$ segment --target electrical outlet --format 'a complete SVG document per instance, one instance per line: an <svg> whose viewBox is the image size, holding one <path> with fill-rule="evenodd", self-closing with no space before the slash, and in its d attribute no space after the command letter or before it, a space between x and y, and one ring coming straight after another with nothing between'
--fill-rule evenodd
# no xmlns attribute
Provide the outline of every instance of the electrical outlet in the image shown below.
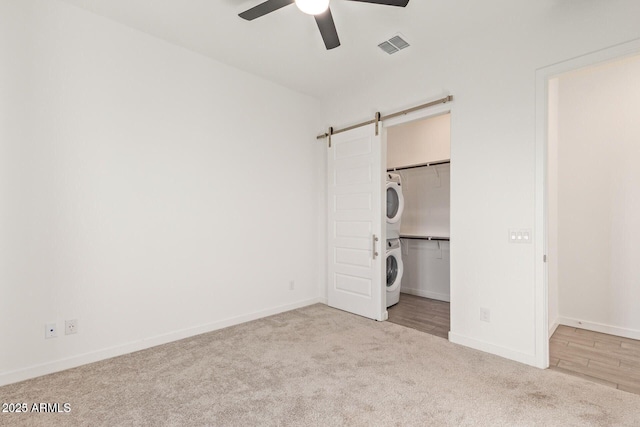
<svg viewBox="0 0 640 427"><path fill-rule="evenodd" d="M490 310L487 308L480 307L480 320L486 322L490 322Z"/></svg>
<svg viewBox="0 0 640 427"><path fill-rule="evenodd" d="M49 323L45 325L45 339L48 339L57 337L57 325L54 323Z"/></svg>
<svg viewBox="0 0 640 427"><path fill-rule="evenodd" d="M74 319L70 320L66 320L65 323L65 335L76 334L77 332L78 323L77 319Z"/></svg>
<svg viewBox="0 0 640 427"><path fill-rule="evenodd" d="M289 290L294 290L295 288L295 281L291 280L289 283Z"/></svg>

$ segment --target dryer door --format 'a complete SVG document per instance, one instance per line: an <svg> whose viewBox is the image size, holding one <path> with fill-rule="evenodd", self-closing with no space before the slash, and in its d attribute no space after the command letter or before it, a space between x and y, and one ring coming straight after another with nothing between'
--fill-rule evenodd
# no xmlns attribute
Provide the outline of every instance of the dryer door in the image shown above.
<svg viewBox="0 0 640 427"><path fill-rule="evenodd" d="M387 182L386 191L386 217L387 223L394 223L398 222L401 218L403 212L404 206L404 198L399 184L395 182Z"/></svg>

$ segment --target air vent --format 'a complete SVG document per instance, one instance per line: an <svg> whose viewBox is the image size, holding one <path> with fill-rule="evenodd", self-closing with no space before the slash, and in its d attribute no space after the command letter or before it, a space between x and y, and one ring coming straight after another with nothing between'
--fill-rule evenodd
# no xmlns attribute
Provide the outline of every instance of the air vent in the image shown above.
<svg viewBox="0 0 640 427"><path fill-rule="evenodd" d="M398 51L410 46L410 45L404 38L401 34L397 34L388 40L383 42L378 45L378 47L388 54L392 54L398 52Z"/></svg>
<svg viewBox="0 0 640 427"><path fill-rule="evenodd" d="M409 46L408 42L398 35L396 35L389 40L389 42L395 46L400 50L401 50Z"/></svg>
<svg viewBox="0 0 640 427"><path fill-rule="evenodd" d="M399 49L397 48L392 44L388 41L386 41L378 45L383 51L389 54L392 54L399 51Z"/></svg>

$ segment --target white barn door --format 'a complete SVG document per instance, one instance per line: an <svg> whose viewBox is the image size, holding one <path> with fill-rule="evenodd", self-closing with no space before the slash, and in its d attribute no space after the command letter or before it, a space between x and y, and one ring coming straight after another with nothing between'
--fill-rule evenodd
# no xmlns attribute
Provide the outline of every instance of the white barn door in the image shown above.
<svg viewBox="0 0 640 427"><path fill-rule="evenodd" d="M375 125L371 124L338 134L331 137L331 146L328 150L328 305L333 307L376 320L387 320L386 288L383 284L383 278L386 242L386 223L383 223L383 197L385 184L382 145L382 129L376 136Z"/></svg>

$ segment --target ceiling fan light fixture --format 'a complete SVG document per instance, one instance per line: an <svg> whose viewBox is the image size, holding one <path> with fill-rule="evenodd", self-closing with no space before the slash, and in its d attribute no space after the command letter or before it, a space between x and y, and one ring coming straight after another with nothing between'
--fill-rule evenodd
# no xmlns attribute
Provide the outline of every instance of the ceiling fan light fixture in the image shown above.
<svg viewBox="0 0 640 427"><path fill-rule="evenodd" d="M318 15L324 13L328 9L330 0L295 0L296 6L303 12L310 15Z"/></svg>

